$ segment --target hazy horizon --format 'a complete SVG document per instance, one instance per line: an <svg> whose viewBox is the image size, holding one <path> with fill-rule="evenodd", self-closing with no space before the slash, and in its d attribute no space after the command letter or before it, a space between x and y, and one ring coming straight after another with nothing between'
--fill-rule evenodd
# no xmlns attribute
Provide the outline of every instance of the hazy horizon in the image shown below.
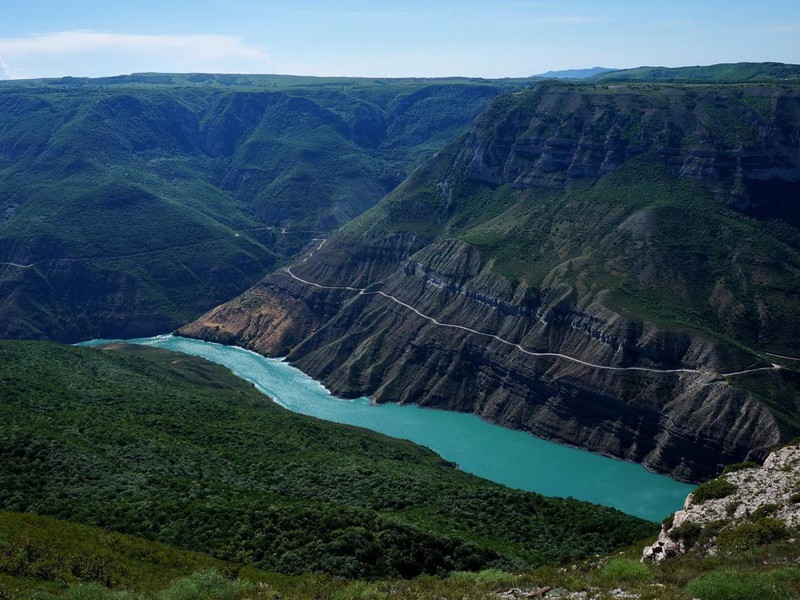
<svg viewBox="0 0 800 600"><path fill-rule="evenodd" d="M548 71L596 67L629 68L645 65L670 67L742 62L800 63L800 3L784 0L756 6L745 1L645 3L628 0L610 0L600 3L586 0L544 1L502 0L491 4L474 0L427 2L390 0L376 7L362 0L338 1L311 0L303 2L236 0L195 5L185 0L162 4L153 0L143 0L133 6L94 0L76 0L67 6L54 0L33 0L3 9L0 25L0 76L12 79L70 76L108 76L140 72L256 73L359 77L525 77Z"/></svg>

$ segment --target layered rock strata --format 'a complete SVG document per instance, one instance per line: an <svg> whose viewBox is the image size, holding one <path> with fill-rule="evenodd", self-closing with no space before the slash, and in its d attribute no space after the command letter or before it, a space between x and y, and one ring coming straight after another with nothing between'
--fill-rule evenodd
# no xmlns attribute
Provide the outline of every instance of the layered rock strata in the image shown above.
<svg viewBox="0 0 800 600"><path fill-rule="evenodd" d="M272 274L255 287L180 330L181 334L241 345L272 356L283 356L342 396L372 395L377 402L402 402L475 413L487 420L567 444L633 461L681 479L698 480L717 474L725 463L761 459L788 434L775 415L800 413L800 401L774 368L747 345L791 354L796 324L791 282L800 269L794 242L800 181L800 96L794 88L678 86L656 90L646 86L593 87L542 85L535 90L501 97L482 114L468 134L417 171L379 205L327 241L317 239L290 268ZM727 375L756 368L773 395L771 405ZM608 300L622 286L647 292L626 310ZM688 318L678 315L681 300L664 303L663 314L648 309L665 294L686 300ZM698 222L672 222L671 210L694 216ZM629 173L659 176L650 188ZM623 170L627 181L606 184ZM632 190L633 199L617 199L608 189L620 195ZM684 210L686 205L701 204L706 212ZM607 190L580 196L595 183L600 188ZM774 219L768 227L752 217ZM676 249L685 260L669 261Z"/></svg>
<svg viewBox="0 0 800 600"><path fill-rule="evenodd" d="M371 251L372 257L354 256L362 248L325 247L290 269L269 276L259 285L180 330L180 334L241 345L267 355L282 356L324 383L334 393L348 398L369 394L378 402L399 402L475 413L492 422L528 431L538 436L636 462L685 480L713 475L723 464L745 458L763 458L766 448L778 441L780 432L770 412L742 390L731 387L714 372L719 360L712 343L696 335L682 334L632 322L605 309L596 296L577 297L568 289L542 292L494 275L471 246L454 240L441 241L409 256L419 245L415 235L390 237ZM348 270L343 254L367 269ZM534 355L555 350L564 357ZM401 260L401 266L392 270L385 265Z"/></svg>

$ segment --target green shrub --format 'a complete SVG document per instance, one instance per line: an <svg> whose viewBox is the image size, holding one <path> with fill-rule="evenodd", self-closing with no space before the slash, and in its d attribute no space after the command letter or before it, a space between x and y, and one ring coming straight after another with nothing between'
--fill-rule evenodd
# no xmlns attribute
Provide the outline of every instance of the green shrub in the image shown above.
<svg viewBox="0 0 800 600"><path fill-rule="evenodd" d="M603 577L612 582L624 582L641 581L649 578L650 574L649 568L641 562L624 558L615 558L604 565L601 572Z"/></svg>
<svg viewBox="0 0 800 600"><path fill-rule="evenodd" d="M790 497L789 499L791 503L800 503L800 493L796 493L791 496Z"/></svg>
<svg viewBox="0 0 800 600"><path fill-rule="evenodd" d="M683 523L669 532L669 537L676 541L683 541L684 547L688 550L695 544L702 534L703 527L697 523L692 521L688 521Z"/></svg>
<svg viewBox="0 0 800 600"><path fill-rule="evenodd" d="M206 570L178 580L168 588L157 595L158 600L237 600L252 590L254 586L248 582L228 579L218 572L213 570Z"/></svg>
<svg viewBox="0 0 800 600"><path fill-rule="evenodd" d="M477 576L477 572L463 571L454 571L449 574L448 578L454 581L460 582L473 583L475 582Z"/></svg>
<svg viewBox="0 0 800 600"><path fill-rule="evenodd" d="M750 515L750 519L754 521L772 515L776 513L779 507L778 505L773 503L763 505L757 509Z"/></svg>
<svg viewBox="0 0 800 600"><path fill-rule="evenodd" d="M487 586L509 586L513 584L514 580L514 575L510 573L497 569L485 569L477 573L476 582Z"/></svg>
<svg viewBox="0 0 800 600"><path fill-rule="evenodd" d="M723 570L709 573L690 581L686 588L688 596L702 600L780 600L789 599L790 595L784 586L761 574L749 573L744 573L734 570Z"/></svg>
<svg viewBox="0 0 800 600"><path fill-rule="evenodd" d="M788 536L788 531L784 522L778 519L769 517L763 517L751 523L743 523L733 528L722 531L719 536L718 543L719 550L723 552L738 552L783 539Z"/></svg>
<svg viewBox="0 0 800 600"><path fill-rule="evenodd" d="M723 479L719 478L705 483L700 486L691 494L693 504L700 504L708 500L724 498L732 494L737 490L737 486Z"/></svg>
<svg viewBox="0 0 800 600"><path fill-rule="evenodd" d="M701 546L711 540L719 534L730 522L725 520L715 520L706 524L702 529L702 531L697 541Z"/></svg>
<svg viewBox="0 0 800 600"><path fill-rule="evenodd" d="M735 515L736 511L741 504L741 502L737 501L731 501L726 505L725 509L727 516L732 517Z"/></svg>
<svg viewBox="0 0 800 600"><path fill-rule="evenodd" d="M386 593L375 588L374 585L361 581L354 581L332 595L332 600L382 600L389 597Z"/></svg>
<svg viewBox="0 0 800 600"><path fill-rule="evenodd" d="M758 468L761 466L754 462L750 461L746 461L728 465L723 469L722 475L748 469Z"/></svg>
<svg viewBox="0 0 800 600"><path fill-rule="evenodd" d="M773 581L781 585L792 586L796 591L800 586L800 566L786 566L773 570L768 573L769 578Z"/></svg>
<svg viewBox="0 0 800 600"><path fill-rule="evenodd" d="M134 593L130 591L112 591L97 583L89 583L70 587L61 598L68 600L135 600L139 597ZM43 599L46 598L57 598L48 594L40 594L34 597ZM3 598L2 593L0 593L0 598Z"/></svg>
<svg viewBox="0 0 800 600"><path fill-rule="evenodd" d="M65 595L65 598L72 600L105 600L109 595L109 590L101 585L96 583L89 583L82 585L74 586L69 589Z"/></svg>

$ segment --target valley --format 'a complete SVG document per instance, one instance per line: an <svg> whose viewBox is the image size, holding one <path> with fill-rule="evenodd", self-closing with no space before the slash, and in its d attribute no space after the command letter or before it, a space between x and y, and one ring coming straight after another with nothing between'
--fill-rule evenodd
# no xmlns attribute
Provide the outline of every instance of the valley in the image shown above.
<svg viewBox="0 0 800 600"><path fill-rule="evenodd" d="M728 462L763 458L769 448L800 433L796 363L773 359L770 354L796 355L796 312L792 311L800 262L792 201L798 190L799 141L794 133L800 114L795 87L677 85L659 90L646 83L622 86L542 84L531 90L499 97L460 140L435 156L374 208L331 235L308 246L303 257L179 331L182 335L239 345L269 356L283 356L342 397L372 396L379 402L396 402L475 413L488 420L549 439L637 462L680 479L697 481L717 473Z"/></svg>
<svg viewBox="0 0 800 600"><path fill-rule="evenodd" d="M718 588L749 598L784 600L800 592L796 566L796 444L800 426L800 66L765 62L702 67L570 70L526 78L380 78L140 73L115 77L0 81L0 598L332 598L714 598ZM652 553L676 549L674 560L638 563L645 543ZM763 492L780 478L780 507Z"/></svg>
<svg viewBox="0 0 800 600"><path fill-rule="evenodd" d="M331 231L374 204L424 158L458 136L489 100L506 88L517 89L523 82L326 79L253 76L232 80L217 75L194 81L178 75L151 77L133 75L105 80L2 83L0 91L0 291L7 299L0 308L0 333L3 337L49 339L71 342L92 337L150 335L178 327L213 306L237 294L295 254L316 234Z"/></svg>

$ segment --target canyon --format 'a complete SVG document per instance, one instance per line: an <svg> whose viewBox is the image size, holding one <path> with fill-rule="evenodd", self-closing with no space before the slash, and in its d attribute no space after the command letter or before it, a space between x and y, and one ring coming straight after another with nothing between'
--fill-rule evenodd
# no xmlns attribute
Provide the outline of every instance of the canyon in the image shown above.
<svg viewBox="0 0 800 600"><path fill-rule="evenodd" d="M476 413L484 419L549 439L632 461L680 479L694 481L717 474L724 463L765 458L770 448L797 432L797 376L790 361L769 358L768 353L797 356L796 280L800 271L796 217L800 175L800 97L791 86L567 86L551 84L499 97L482 113L468 133L423 165L378 205L328 237L313 241L288 269L272 273L254 287L177 331L183 335L243 346L269 356L282 356L344 398L368 394L378 402L399 402Z"/></svg>

